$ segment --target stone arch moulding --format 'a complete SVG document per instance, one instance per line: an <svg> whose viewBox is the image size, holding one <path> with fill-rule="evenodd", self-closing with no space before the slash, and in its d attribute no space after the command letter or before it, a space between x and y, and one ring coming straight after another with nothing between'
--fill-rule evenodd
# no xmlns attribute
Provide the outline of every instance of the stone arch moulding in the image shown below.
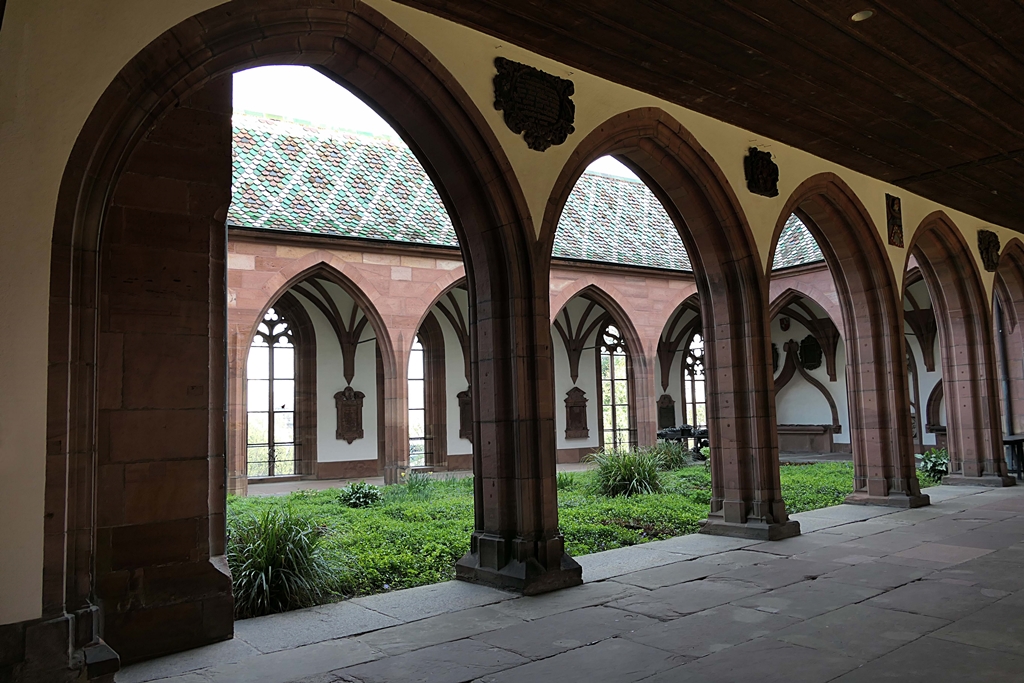
<svg viewBox="0 0 1024 683"><path fill-rule="evenodd" d="M992 306L981 280L978 266L961 232L944 212L936 211L924 218L910 241L907 260L914 257L929 290L939 334L946 415L947 445L950 457L950 474L942 480L950 484L1001 486L1015 485L1014 479L1008 476L1003 452L999 402L999 387L992 322Z"/></svg>
<svg viewBox="0 0 1024 683"><path fill-rule="evenodd" d="M854 491L846 502L915 508L930 503L917 481L911 425L901 294L881 236L862 203L849 186L835 173L822 173L806 179L789 197L777 221L766 263L772 264L779 237L790 215L795 213L806 226L822 251L838 295L846 352L851 443L854 457Z"/></svg>
<svg viewBox="0 0 1024 683"><path fill-rule="evenodd" d="M384 298L373 282L348 263L327 251L318 250L288 264L270 278L262 287L263 301L259 309L240 310L233 306L228 307L229 343L228 373L227 470L229 492L245 495L247 488L245 450L246 416L245 371L249 349L258 323L270 308L289 292L295 294L298 300L311 303L311 299L295 287L316 279L333 283L351 297L373 330L384 373L385 410L389 401L397 402L396 394L404 385L396 381L397 365L389 322L380 313L376 303ZM408 449L402 450L402 443L393 436L384 435L381 457L384 463L401 461ZM344 346L346 337L335 321L331 310L321 310L338 335L338 342ZM351 353L344 358L348 371L353 370ZM311 472L315 472L316 458L313 452Z"/></svg>
<svg viewBox="0 0 1024 683"><path fill-rule="evenodd" d="M563 206L579 177L593 160L611 154L632 169L654 192L674 222L693 265L708 348L709 433L713 444L711 509L702 533L750 536L773 539L799 534L799 524L788 518L780 489L774 403L771 396L770 334L766 317L767 285L754 240L735 194L718 165L680 123L661 109L650 107L622 112L597 127L578 143L559 175L546 206L540 232L538 261L550 265L554 237ZM548 267L538 270L537 278L548 278Z"/></svg>
<svg viewBox="0 0 1024 683"><path fill-rule="evenodd" d="M798 374L809 384L820 392L826 400L830 408L832 420L831 428L833 434L841 432L841 424L836 403L827 388L804 369L798 358L799 343L791 340L784 343L783 350L786 354L783 368L776 380L774 391L776 395Z"/></svg>
<svg viewBox="0 0 1024 683"><path fill-rule="evenodd" d="M658 341L657 353L660 365L660 384L662 391L667 391L670 383L671 370L676 353L681 349L687 351L693 336L701 329L701 320L698 296L694 294L685 299L673 312L671 317L664 327ZM672 336L676 330L682 317L687 311L695 312L696 316L680 328L677 335ZM667 331L669 338L663 337Z"/></svg>
<svg viewBox="0 0 1024 683"><path fill-rule="evenodd" d="M52 417L47 436L47 537L44 553L43 619L54 624L49 652L61 650L59 633L76 632L78 648L101 647L100 635L127 663L231 637L233 627L230 582L218 557L224 553L223 398L218 398L218 344L206 342L214 365L202 404L209 413L209 434L188 477L174 480L196 504L194 515L184 520L160 491L172 478L153 478L127 491L134 499L154 502L144 516L109 518L105 505L121 498L104 495L92 516L98 483L88 474L96 468L95 391L98 375L93 359L100 321L95 296L106 247L100 236L132 153L156 126L176 126L173 132L195 149L217 154L220 199L203 209L213 239L223 231L230 190L230 99L226 79L235 70L275 63L306 64L345 84L403 134L437 188L460 238L471 299L492 302L471 321L475 375L489 378L488 391L474 391L476 452L475 525L470 552L458 564L458 577L532 593L580 584L581 567L566 555L556 519L554 405L537 379L550 373L547 285L538 293L531 253L535 236L523 195L492 130L463 89L426 49L370 7L357 2L266 0L234 0L189 18L156 39L131 60L101 96L75 142L58 193L52 248L50 315L50 336L48 409ZM182 580L187 588L172 595L145 581L155 561L143 555L144 540L172 529L182 529L179 546L165 542L160 560L163 581ZM222 319L224 246L209 242L206 256L209 320ZM185 109L219 116L216 144L207 147L198 126L183 126L171 113ZM131 571L141 592L122 595L110 572ZM146 623L160 623L160 637L131 625L145 605ZM99 631L92 630L90 612L100 609ZM484 480L496 504L483 505ZM148 248L163 244L153 236ZM216 326L204 329L214 339Z"/></svg>

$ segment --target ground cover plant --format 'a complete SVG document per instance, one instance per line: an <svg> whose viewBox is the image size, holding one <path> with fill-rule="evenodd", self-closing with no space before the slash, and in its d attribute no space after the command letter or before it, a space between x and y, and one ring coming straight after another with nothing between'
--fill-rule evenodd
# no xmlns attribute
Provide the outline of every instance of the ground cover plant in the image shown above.
<svg viewBox="0 0 1024 683"><path fill-rule="evenodd" d="M244 562L246 547L263 547L254 541L252 529L241 535L238 530L269 512L285 516L316 539L316 556L328 570L317 574L316 589L292 602L276 603L273 612L309 604L312 593L319 602L445 581L454 577L454 563L467 551L473 526L472 478L431 478L418 474L406 479L409 483L379 488L379 495L358 495L363 507L352 507L351 488L296 492L285 496L229 498L229 552L238 595L238 576L233 569ZM703 463L658 470L656 492L633 491L633 495L604 495L600 471L562 473L558 476L559 518L568 554L581 555L696 532L708 511L711 494L710 473ZM852 463L820 463L781 467L782 492L789 511L793 513L839 504L852 491L853 471ZM922 487L938 483L923 473L919 474Z"/></svg>

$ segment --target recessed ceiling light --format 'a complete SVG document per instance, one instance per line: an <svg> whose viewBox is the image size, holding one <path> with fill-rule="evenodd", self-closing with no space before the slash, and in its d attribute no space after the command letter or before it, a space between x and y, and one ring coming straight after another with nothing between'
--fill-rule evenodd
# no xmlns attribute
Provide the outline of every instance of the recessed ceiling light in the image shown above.
<svg viewBox="0 0 1024 683"><path fill-rule="evenodd" d="M857 12L850 17L852 21L857 22L861 22L869 19L874 16L875 12L872 10L864 10Z"/></svg>

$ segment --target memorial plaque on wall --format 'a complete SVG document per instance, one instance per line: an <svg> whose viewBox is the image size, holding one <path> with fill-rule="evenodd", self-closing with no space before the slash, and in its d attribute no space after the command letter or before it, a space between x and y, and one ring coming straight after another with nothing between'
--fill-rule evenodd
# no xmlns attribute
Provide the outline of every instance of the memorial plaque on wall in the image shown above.
<svg viewBox="0 0 1024 683"><path fill-rule="evenodd" d="M587 399L584 391L577 387L573 387L567 392L565 400L566 412L566 424L565 439L584 439L589 437L589 430L587 424Z"/></svg>
<svg viewBox="0 0 1024 683"><path fill-rule="evenodd" d="M675 400L668 394L664 394L657 400L658 428L660 430L676 427L675 406Z"/></svg>
<svg viewBox="0 0 1024 683"><path fill-rule="evenodd" d="M345 441L350 444L356 440L364 437L363 422L363 401L366 394L349 387L335 394L337 416L336 439Z"/></svg>
<svg viewBox="0 0 1024 683"><path fill-rule="evenodd" d="M902 218L901 198L891 195L885 194L888 235L888 241L890 245L902 248L904 245L904 238Z"/></svg>
<svg viewBox="0 0 1024 683"><path fill-rule="evenodd" d="M994 272L998 269L999 255L1001 247L999 237L995 232L987 230L981 229L977 233L979 251L983 265L986 271L990 272Z"/></svg>
<svg viewBox="0 0 1024 683"><path fill-rule="evenodd" d="M744 159L744 171L748 189L751 193L767 197L775 197L779 195L778 185L779 177L779 168L773 160L770 152L760 150L755 147L749 147L747 155Z"/></svg>
<svg viewBox="0 0 1024 683"><path fill-rule="evenodd" d="M473 429L472 398L471 387L457 394L459 410L459 437L468 440L472 443Z"/></svg>

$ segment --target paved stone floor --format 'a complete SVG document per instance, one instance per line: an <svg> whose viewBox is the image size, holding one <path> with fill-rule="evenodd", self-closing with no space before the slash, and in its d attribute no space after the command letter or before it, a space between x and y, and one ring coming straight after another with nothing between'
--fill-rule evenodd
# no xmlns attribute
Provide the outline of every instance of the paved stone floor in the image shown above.
<svg viewBox="0 0 1024 683"><path fill-rule="evenodd" d="M238 622L234 640L126 668L117 676L118 683L351 682L355 683L556 681L623 682L879 683L883 681L1024 681L1024 488L939 487L928 490L934 505L910 511L844 505L797 515L805 533L797 538L771 543L694 535L581 557L586 583L580 587L538 597L522 597L457 581L369 597L312 609Z"/></svg>

